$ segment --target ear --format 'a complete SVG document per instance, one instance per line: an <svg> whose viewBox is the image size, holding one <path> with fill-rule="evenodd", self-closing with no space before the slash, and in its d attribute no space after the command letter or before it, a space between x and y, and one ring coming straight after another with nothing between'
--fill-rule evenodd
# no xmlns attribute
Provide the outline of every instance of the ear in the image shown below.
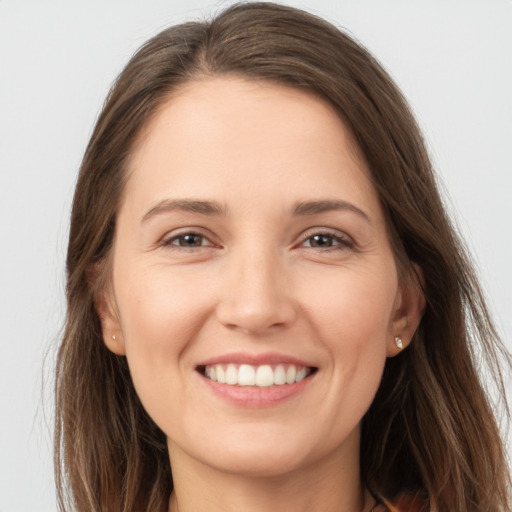
<svg viewBox="0 0 512 512"><path fill-rule="evenodd" d="M420 267L416 264L412 262L412 267L408 275L403 278L396 297L392 319L391 330L387 347L387 356L392 357L396 355L409 345L414 334L420 322L424 312L426 303L424 293L424 282L423 273ZM400 338L402 347L397 346L396 338Z"/></svg>
<svg viewBox="0 0 512 512"><path fill-rule="evenodd" d="M113 292L110 286L103 283L95 294L94 305L100 319L103 338L104 343L109 350L118 355L125 355L125 346L117 309Z"/></svg>

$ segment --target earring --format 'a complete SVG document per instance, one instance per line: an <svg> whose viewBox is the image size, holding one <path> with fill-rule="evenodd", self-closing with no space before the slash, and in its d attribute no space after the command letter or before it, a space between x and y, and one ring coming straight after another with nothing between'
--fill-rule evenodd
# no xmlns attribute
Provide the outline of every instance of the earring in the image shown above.
<svg viewBox="0 0 512 512"><path fill-rule="evenodd" d="M114 340L116 340L116 336L114 335L112 335L112 340L116 341Z"/></svg>
<svg viewBox="0 0 512 512"><path fill-rule="evenodd" d="M394 342L395 340L395 345L401 350L403 347L402 339L400 337L396 336L395 335Z"/></svg>

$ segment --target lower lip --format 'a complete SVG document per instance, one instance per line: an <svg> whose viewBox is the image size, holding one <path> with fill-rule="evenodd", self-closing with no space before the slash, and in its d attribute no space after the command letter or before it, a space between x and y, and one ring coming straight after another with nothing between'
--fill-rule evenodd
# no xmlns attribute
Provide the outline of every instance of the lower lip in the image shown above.
<svg viewBox="0 0 512 512"><path fill-rule="evenodd" d="M239 406L250 407L267 407L276 405L288 399L301 393L311 381L315 374L310 375L301 381L297 383L266 387L246 386L241 386L222 384L211 380L204 376L199 374L203 381L214 394L227 401Z"/></svg>

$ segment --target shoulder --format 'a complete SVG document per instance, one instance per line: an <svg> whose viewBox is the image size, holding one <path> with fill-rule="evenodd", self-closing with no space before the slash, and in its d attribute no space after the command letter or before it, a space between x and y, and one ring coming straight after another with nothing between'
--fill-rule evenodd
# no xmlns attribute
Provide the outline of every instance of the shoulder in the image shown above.
<svg viewBox="0 0 512 512"><path fill-rule="evenodd" d="M425 501L420 499L416 496L406 495L402 495L392 503L385 500L385 503L376 505L372 510L372 512L428 512L428 505Z"/></svg>

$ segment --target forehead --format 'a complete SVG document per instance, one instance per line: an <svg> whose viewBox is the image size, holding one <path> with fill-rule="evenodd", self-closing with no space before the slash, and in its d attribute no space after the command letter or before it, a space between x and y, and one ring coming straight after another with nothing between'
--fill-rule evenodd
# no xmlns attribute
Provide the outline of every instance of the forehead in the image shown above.
<svg viewBox="0 0 512 512"><path fill-rule="evenodd" d="M155 141L155 132L167 131L166 135L170 135L173 128L191 141L203 130L210 131L209 135L213 135L213 130L220 135L227 131L235 143L237 136L252 136L254 147L260 142L268 143L261 135L273 132L278 132L281 146L289 134L288 140L293 143L298 131L308 139L316 138L318 143L323 138L327 149L334 142L350 150L354 158L364 162L364 158L352 135L332 105L309 89L303 89L270 81L248 79L235 75L209 77L184 83L175 90L164 100L150 120L142 129L133 151L135 157ZM325 130L330 130L333 134L333 138L325 138Z"/></svg>
<svg viewBox="0 0 512 512"><path fill-rule="evenodd" d="M369 179L369 171L351 134L336 111L327 101L300 89L265 81L251 81L235 77L214 77L184 84L164 102L142 132L130 160L126 195L133 193L146 196L145 201L157 201L155 194L167 194L192 197L213 194L229 201L233 199L232 190L252 192L253 198L260 192L266 196L279 193L282 202L283 191L289 192L290 201L303 198L294 196L331 194L337 188L364 203L377 198Z"/></svg>

